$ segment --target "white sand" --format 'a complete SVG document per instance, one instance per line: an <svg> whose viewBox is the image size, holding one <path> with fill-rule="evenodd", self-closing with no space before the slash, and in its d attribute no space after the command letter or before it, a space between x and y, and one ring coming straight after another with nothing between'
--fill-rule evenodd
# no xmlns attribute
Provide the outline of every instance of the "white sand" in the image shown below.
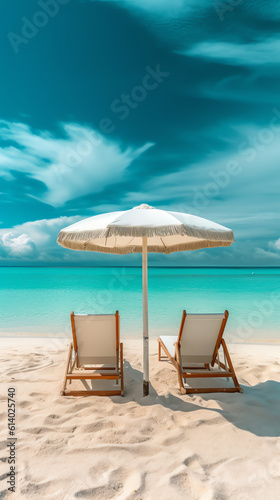
<svg viewBox="0 0 280 500"><path fill-rule="evenodd" d="M1 405L0 498L11 498L6 493L7 485L6 474L8 470L7 457L7 387L14 386L17 392L17 468L18 472L17 493L10 495L14 499L74 499L78 498L109 499L194 499L205 500L246 499L279 500L280 493L280 345L230 345L229 349L244 393L183 396L179 393L176 372L170 363L157 361L156 342L152 339L150 361L151 395L146 398L142 398L141 340L125 340L125 397L85 397L73 398L60 396L61 384L64 373L67 349L65 340L1 339Z"/></svg>

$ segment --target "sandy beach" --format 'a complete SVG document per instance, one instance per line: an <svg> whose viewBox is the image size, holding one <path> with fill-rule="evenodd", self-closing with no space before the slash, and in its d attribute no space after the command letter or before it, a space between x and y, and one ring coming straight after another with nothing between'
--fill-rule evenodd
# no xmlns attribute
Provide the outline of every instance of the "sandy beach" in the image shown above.
<svg viewBox="0 0 280 500"><path fill-rule="evenodd" d="M183 396L179 393L176 372L169 362L158 362L156 340L152 339L150 347L150 373L151 385L150 396L142 398L141 340L125 340L124 350L125 362L125 397L62 397L60 393L65 364L68 341L64 339L6 338L1 340L1 441L0 498L8 498L7 487L7 391L10 386L16 388L17 486L12 498L27 499L49 498L56 499L92 498L101 500L110 499L186 499L213 500L236 499L241 500L262 499L277 500L280 496L280 345L229 344L230 352L244 394L206 394Z"/></svg>

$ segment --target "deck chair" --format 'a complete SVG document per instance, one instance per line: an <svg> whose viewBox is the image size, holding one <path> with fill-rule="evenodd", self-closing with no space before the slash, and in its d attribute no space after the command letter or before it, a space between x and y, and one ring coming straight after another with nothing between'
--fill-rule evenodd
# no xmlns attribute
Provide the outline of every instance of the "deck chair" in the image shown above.
<svg viewBox="0 0 280 500"><path fill-rule="evenodd" d="M168 358L177 370L180 390L182 394L217 392L242 392L242 388L239 385L223 335L229 314L227 310L222 314L187 314L184 309L183 313L178 338L173 336L162 336L158 338L158 349L159 361ZM200 388L185 387L187 379L211 378L224 377L233 379L234 387L225 388L221 387ZM223 362L220 361L219 352L220 347L222 347L223 353ZM162 350L166 355L166 357L162 356Z"/></svg>
<svg viewBox="0 0 280 500"><path fill-rule="evenodd" d="M97 315L93 314L83 315L78 315L71 312L71 321L73 340L69 347L65 376L63 382L62 395L80 396L87 395L98 395L102 396L123 395L123 344L119 342L119 314L117 310L115 314L105 315ZM85 384L85 380L98 380L102 381L115 380L118 386L116 390L72 390L67 387L67 383L71 384L72 380L80 380Z"/></svg>

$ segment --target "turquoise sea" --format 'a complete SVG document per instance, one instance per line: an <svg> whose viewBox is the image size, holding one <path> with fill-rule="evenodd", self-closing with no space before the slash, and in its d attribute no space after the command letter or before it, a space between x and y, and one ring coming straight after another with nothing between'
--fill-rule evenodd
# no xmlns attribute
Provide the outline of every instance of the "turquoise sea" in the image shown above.
<svg viewBox="0 0 280 500"><path fill-rule="evenodd" d="M120 267L102 268L31 268L25 267L5 268L1 267L0 272L0 335L45 335L67 337L71 335L69 315L72 310L78 313L110 313L119 310L121 319L121 332L123 336L141 336L142 320L142 287L141 268ZM280 339L280 269L254 268L231 269L211 268L150 268L148 280L149 290L149 328L151 337L160 334L177 334L183 309L190 313L207 313L222 312L227 308L230 314L226 332L227 340L240 341L251 341Z"/></svg>

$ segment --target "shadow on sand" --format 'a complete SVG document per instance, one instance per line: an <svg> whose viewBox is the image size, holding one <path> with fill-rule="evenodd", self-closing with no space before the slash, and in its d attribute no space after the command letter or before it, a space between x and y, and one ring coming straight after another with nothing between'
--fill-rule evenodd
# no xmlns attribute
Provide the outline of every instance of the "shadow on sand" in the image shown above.
<svg viewBox="0 0 280 500"><path fill-rule="evenodd" d="M238 393L223 393L188 395L182 396L177 388L172 388L175 394L159 395L150 382L150 393L148 397L143 397L142 392L142 372L132 367L130 363L126 361L124 363L125 385L125 393L124 397L112 397L115 403L124 404L133 401L142 406L160 405L173 411L187 412L199 411L214 412L220 415L226 420L238 428L252 433L258 436L269 437L276 437L280 435L280 383L271 380L252 386L241 385L244 392L242 394ZM214 408L206 407L207 403L214 400L219 404L220 408ZM198 397L201 404L197 404Z"/></svg>

